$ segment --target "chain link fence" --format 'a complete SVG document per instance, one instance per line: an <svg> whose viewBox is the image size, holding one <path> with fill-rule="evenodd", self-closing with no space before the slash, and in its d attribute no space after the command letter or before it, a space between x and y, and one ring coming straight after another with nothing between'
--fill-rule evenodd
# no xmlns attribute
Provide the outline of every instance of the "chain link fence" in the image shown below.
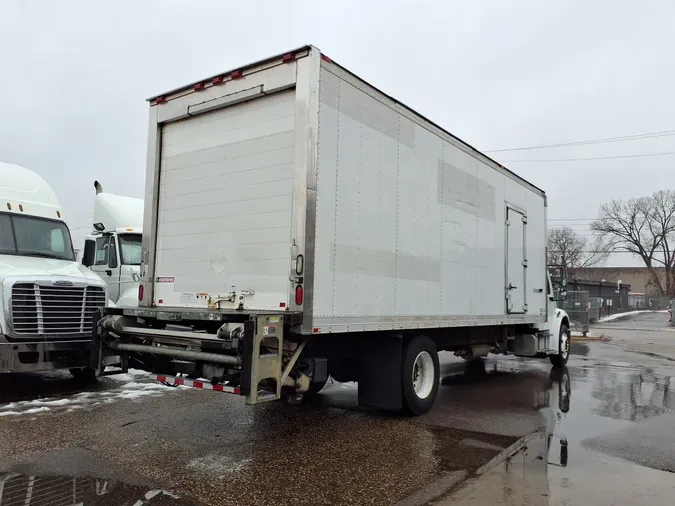
<svg viewBox="0 0 675 506"><path fill-rule="evenodd" d="M652 297L642 293L629 293L628 299L630 308L637 310L662 310L666 309L672 300L672 296Z"/></svg>
<svg viewBox="0 0 675 506"><path fill-rule="evenodd" d="M568 314L573 331L581 332L585 336L589 330L589 325L591 322L591 316L594 316L593 322L598 319L600 306L598 298L591 298L588 291L568 291L566 300L561 303L562 307ZM595 308L594 312L591 311Z"/></svg>

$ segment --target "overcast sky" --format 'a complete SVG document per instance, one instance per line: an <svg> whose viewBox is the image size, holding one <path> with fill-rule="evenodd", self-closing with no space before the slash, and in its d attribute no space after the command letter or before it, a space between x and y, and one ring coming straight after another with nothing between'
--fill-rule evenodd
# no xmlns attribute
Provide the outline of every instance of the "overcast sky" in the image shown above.
<svg viewBox="0 0 675 506"><path fill-rule="evenodd" d="M23 165L41 174L57 192L78 242L91 223L95 178L109 192L142 197L146 159L147 97L282 51L310 43L357 74L437 122L478 149L487 150L569 142L675 129L675 68L671 62L675 45L675 2L667 0L562 1L348 1L332 2L318 1L134 0L0 0L0 160ZM491 155L548 192L550 224L570 224L584 234L600 203L613 199L644 195L660 189L675 188L675 155L571 162L526 163L521 160L600 157L675 151L675 135L653 139L562 148L495 153ZM612 258L612 265L631 263L627 254Z"/></svg>

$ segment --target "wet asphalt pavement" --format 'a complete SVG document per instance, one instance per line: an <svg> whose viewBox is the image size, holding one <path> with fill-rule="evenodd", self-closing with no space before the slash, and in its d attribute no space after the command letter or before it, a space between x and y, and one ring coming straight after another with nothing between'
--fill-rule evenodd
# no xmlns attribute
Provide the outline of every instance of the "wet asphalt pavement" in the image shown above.
<svg viewBox="0 0 675 506"><path fill-rule="evenodd" d="M0 504L312 504L422 504L437 496L432 504L573 505L671 504L675 489L674 384L671 388L675 354L675 332L667 330L663 314L649 313L603 325L602 332L614 338L609 343L593 342L575 343L567 371L552 375L549 361L490 357L483 366L469 365L445 353L442 358L443 385L433 411L419 418L406 419L357 407L354 384L328 384L315 404L292 407L277 403L246 408L241 397L194 389L165 387L133 374L104 378L92 386L77 385L67 374L14 375L0 378ZM499 458L501 452L525 438L528 442L506 460Z"/></svg>

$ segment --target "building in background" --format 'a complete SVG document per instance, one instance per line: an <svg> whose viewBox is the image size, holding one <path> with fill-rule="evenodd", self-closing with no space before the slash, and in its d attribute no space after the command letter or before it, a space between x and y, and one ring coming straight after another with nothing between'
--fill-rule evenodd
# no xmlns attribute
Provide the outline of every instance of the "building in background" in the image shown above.
<svg viewBox="0 0 675 506"><path fill-rule="evenodd" d="M623 283L631 285L633 292L645 294L648 298L658 298L658 292L653 283L650 273L646 267L593 267L589 268L568 269L570 277L576 276L577 279L601 282L604 279L607 284L612 284L616 285L620 280ZM665 285L665 268L661 267L655 269L661 281L662 285Z"/></svg>

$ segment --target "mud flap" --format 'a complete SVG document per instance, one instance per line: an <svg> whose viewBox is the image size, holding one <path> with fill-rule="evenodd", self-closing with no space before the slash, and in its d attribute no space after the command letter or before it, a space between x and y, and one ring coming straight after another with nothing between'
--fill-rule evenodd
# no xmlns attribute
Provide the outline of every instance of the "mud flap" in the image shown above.
<svg viewBox="0 0 675 506"><path fill-rule="evenodd" d="M105 367L103 364L103 352L101 344L101 339L99 329L99 323L103 317L103 311L99 308L92 317L92 334L90 362L89 365L95 372L97 377L101 375Z"/></svg>
<svg viewBox="0 0 675 506"><path fill-rule="evenodd" d="M358 401L360 405L379 409L396 411L402 409L402 381L401 376L402 346L403 342L401 336L384 336L363 339L359 344L359 366Z"/></svg>

